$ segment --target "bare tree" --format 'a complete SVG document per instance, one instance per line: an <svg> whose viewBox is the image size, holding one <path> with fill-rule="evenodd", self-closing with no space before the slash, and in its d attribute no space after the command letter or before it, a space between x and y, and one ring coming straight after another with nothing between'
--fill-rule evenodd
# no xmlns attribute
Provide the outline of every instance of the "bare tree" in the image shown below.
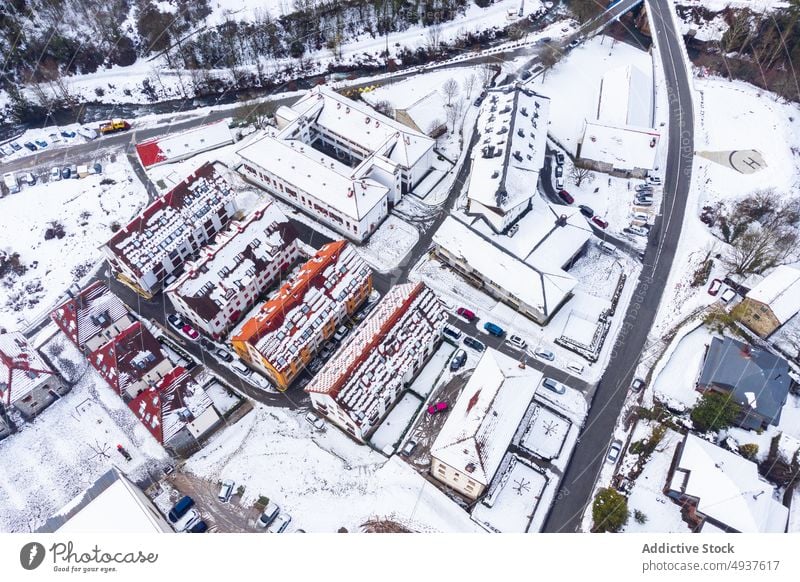
<svg viewBox="0 0 800 582"><path fill-rule="evenodd" d="M464 91L465 89L467 99L471 99L473 90L474 90L477 80L475 73L472 73L466 77L464 81Z"/></svg>
<svg viewBox="0 0 800 582"><path fill-rule="evenodd" d="M593 181L595 176L593 172L587 168L580 167L575 165L573 165L570 171L570 177L575 185L575 186L580 187L584 182L589 183Z"/></svg>
<svg viewBox="0 0 800 582"><path fill-rule="evenodd" d="M736 274L760 273L767 269L777 266L786 262L795 254L798 242L798 236L796 232L779 230L774 228L752 225L749 229L735 240L730 251L725 256L725 262Z"/></svg>
<svg viewBox="0 0 800 582"><path fill-rule="evenodd" d="M433 24L427 27L428 46L431 51L435 53L439 51L441 40L442 32L441 25L437 24Z"/></svg>
<svg viewBox="0 0 800 582"><path fill-rule="evenodd" d="M442 87L442 91L447 99L447 106L450 107L452 103L452 99L456 96L459 90L459 86L456 80L452 78L448 78L445 82Z"/></svg>
<svg viewBox="0 0 800 582"><path fill-rule="evenodd" d="M377 102L373 107L376 111L388 117L392 117L393 109L392 105L389 101L384 99Z"/></svg>
<svg viewBox="0 0 800 582"><path fill-rule="evenodd" d="M560 61L563 56L563 53L558 46L551 44L546 44L540 53L540 62L544 70L543 73L543 78L547 71L556 65Z"/></svg>
<svg viewBox="0 0 800 582"><path fill-rule="evenodd" d="M495 70L490 64L485 64L480 70L480 75L481 85L484 87L488 86L495 74Z"/></svg>

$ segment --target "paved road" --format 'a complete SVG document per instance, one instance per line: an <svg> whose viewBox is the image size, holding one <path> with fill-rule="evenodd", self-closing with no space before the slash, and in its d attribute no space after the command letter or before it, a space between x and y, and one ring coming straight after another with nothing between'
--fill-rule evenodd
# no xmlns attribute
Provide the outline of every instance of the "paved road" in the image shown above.
<svg viewBox="0 0 800 582"><path fill-rule="evenodd" d="M571 532L579 530L581 518L591 501L591 495L598 473L602 467L609 442L664 291L680 236L691 178L693 150L693 110L690 84L682 53L682 37L675 29L670 12L673 8L669 0L647 0L647 6L655 23L655 33L666 78L669 100L669 137L662 212L654 224L644 260L644 267L615 345L607 371L598 385L586 425L561 484L561 488L544 528L548 532Z"/></svg>

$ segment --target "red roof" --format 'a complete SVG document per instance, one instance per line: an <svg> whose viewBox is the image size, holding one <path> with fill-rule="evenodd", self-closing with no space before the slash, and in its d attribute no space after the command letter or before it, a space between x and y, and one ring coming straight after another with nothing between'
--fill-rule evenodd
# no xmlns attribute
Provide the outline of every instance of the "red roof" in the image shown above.
<svg viewBox="0 0 800 582"><path fill-rule="evenodd" d="M135 146L143 167L147 168L148 167L159 162L166 160L167 158L160 148L157 139L153 139L137 144Z"/></svg>

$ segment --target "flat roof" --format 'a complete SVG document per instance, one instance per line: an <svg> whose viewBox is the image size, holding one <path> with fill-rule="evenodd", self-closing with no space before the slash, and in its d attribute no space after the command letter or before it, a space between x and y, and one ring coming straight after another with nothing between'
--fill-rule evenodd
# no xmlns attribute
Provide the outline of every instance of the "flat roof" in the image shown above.
<svg viewBox="0 0 800 582"><path fill-rule="evenodd" d="M626 169L639 168L649 170L655 168L657 159L658 146L660 139L660 133L653 129L640 127L615 125L587 120L580 148L580 157L610 164L615 168Z"/></svg>

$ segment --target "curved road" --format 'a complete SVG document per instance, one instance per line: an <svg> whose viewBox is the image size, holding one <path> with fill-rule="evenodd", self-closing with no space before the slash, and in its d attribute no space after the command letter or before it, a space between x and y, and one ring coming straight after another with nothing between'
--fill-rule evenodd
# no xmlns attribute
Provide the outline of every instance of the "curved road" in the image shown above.
<svg viewBox="0 0 800 582"><path fill-rule="evenodd" d="M669 111L668 155L664 180L664 193L661 216L656 219L644 259L644 266L605 374L596 389L584 430L562 481L559 492L544 527L545 532L579 532L583 514L591 502L594 485L605 460L606 451L629 388L632 378L664 292L680 236L691 179L693 151L693 108L690 82L683 58L682 38L675 28L671 13L673 6L669 0L646 0L654 23L659 52L667 83Z"/></svg>

